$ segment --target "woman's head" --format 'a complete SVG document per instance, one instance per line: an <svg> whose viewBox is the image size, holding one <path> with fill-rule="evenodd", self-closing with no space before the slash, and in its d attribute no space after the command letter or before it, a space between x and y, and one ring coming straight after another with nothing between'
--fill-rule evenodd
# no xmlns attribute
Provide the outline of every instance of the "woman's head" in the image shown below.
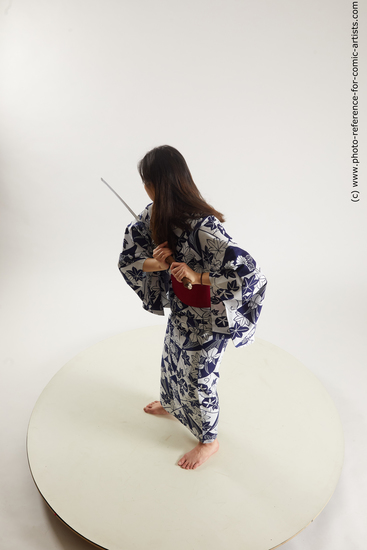
<svg viewBox="0 0 367 550"><path fill-rule="evenodd" d="M138 164L138 170L150 198L154 201L152 213L151 224L154 241L158 244L167 240L171 248L175 248L173 228L178 227L183 230L191 230L189 220L214 214L220 221L224 221L223 216L212 207L205 202L194 182L186 162L180 152L171 146L164 145L155 148L148 152Z"/></svg>
<svg viewBox="0 0 367 550"><path fill-rule="evenodd" d="M155 148L148 152L138 164L138 169L141 177L148 190L154 191L154 195L165 197L165 199L174 198L178 197L183 198L198 191L192 177L186 162L184 158L179 151L172 147L167 145L163 145Z"/></svg>

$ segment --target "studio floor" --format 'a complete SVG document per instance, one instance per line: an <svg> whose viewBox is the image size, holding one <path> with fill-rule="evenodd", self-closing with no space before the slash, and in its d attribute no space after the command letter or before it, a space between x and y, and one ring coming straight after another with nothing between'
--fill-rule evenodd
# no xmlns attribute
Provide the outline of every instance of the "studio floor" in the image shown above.
<svg viewBox="0 0 367 550"><path fill-rule="evenodd" d="M77 533L100 547L115 550L150 547L158 550L183 549L198 541L202 549L226 550L229 542L233 549L271 550L292 538L313 521L325 507L335 491L343 465L344 439L339 414L327 391L313 374L294 358L279 348L260 339L248 347L237 349L230 343L222 363L219 389L221 408L219 428L220 450L196 470L186 471L177 466L178 459L198 443L191 433L171 416L151 416L142 411L156 382L156 373L150 363L159 364L164 327L158 326L126 332L102 342L80 353L56 374L41 394L33 411L28 430L27 451L31 473L43 498L60 519ZM204 536L213 524L215 516L216 540Z"/></svg>

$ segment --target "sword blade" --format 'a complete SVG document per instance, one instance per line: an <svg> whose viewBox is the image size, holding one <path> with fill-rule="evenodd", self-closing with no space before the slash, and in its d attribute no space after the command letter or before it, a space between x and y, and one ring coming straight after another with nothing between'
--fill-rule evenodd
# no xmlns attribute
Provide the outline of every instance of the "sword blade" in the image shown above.
<svg viewBox="0 0 367 550"><path fill-rule="evenodd" d="M101 181L114 193L125 206L134 217L138 222L138 218L137 216L128 205L113 188L102 178L101 177Z"/></svg>

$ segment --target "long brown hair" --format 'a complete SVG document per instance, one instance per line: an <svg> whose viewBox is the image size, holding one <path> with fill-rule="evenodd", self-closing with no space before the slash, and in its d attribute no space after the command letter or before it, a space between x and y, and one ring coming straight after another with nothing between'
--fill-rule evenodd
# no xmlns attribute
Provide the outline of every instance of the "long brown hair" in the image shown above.
<svg viewBox="0 0 367 550"><path fill-rule="evenodd" d="M188 231L193 230L189 220L197 219L211 215L217 217L219 221L224 222L224 216L205 201L195 184L185 160L179 151L169 145L165 145L155 148L148 152L138 164L138 170L143 181L148 188L154 188L154 199L150 227L152 231L154 241L157 245L168 240L168 245L174 252L176 244L173 231L175 227Z"/></svg>

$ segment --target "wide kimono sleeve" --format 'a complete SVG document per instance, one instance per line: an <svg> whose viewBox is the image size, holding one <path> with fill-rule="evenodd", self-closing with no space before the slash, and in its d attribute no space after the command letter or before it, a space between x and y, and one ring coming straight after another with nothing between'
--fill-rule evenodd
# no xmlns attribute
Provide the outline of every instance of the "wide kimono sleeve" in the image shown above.
<svg viewBox="0 0 367 550"><path fill-rule="evenodd" d="M226 232L221 223L213 216L208 216L202 223L198 232L198 236L205 266L208 270L211 287L211 308L213 323L213 331L223 332L228 331L236 347L248 344L254 341L256 326L262 307L267 281L250 254L238 246Z"/></svg>
<svg viewBox="0 0 367 550"><path fill-rule="evenodd" d="M168 273L164 271L160 272L144 272L143 267L144 261L148 258L152 258L154 246L149 227L150 216L149 215L149 206L139 216L139 221L129 224L126 229L123 244L123 249L119 257L118 267L126 282L136 293L143 302L143 308L152 313L160 315L164 315L164 308L169 306L168 294L169 290L169 282Z"/></svg>

